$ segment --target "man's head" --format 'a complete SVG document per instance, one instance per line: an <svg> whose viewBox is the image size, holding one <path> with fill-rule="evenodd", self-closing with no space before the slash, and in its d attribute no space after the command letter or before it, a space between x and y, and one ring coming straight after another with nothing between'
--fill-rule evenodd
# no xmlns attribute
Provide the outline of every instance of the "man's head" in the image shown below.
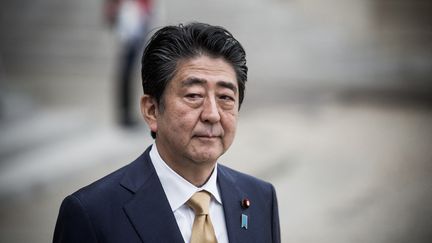
<svg viewBox="0 0 432 243"><path fill-rule="evenodd" d="M217 159L227 150L232 143L235 135L239 108L244 96L245 83L247 78L247 70L244 50L228 31L223 28L197 23L184 26L169 26L160 30L153 36L145 50L142 63L142 72L144 95L141 99L141 109L144 117L156 141L157 148L162 157L172 168L178 172L188 173L188 168L212 168Z"/></svg>
<svg viewBox="0 0 432 243"><path fill-rule="evenodd" d="M247 78L246 54L240 43L224 28L201 23L192 23L187 25L171 26L167 26L157 31L152 37L146 47L142 59L142 67L141 71L144 94L150 95L155 98L161 108L163 109L163 101L162 97L166 87L169 82L174 76L180 61L203 55L214 57L221 57L234 68L239 88L239 105L243 104L245 85Z"/></svg>

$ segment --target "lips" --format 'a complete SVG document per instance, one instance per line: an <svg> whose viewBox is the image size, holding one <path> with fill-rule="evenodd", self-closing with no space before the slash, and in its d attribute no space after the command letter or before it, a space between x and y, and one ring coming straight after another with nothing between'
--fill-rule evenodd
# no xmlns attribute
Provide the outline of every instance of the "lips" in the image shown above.
<svg viewBox="0 0 432 243"><path fill-rule="evenodd" d="M221 136L209 135L204 135L196 134L198 135L194 135L194 137L203 138L211 139L214 138L218 138Z"/></svg>
<svg viewBox="0 0 432 243"><path fill-rule="evenodd" d="M218 134L206 133L197 133L193 136L195 137L202 138L212 139L213 138L218 138L222 136Z"/></svg>
<svg viewBox="0 0 432 243"><path fill-rule="evenodd" d="M222 137L224 133L222 128L218 126L213 126L209 127L205 126L207 127L202 127L197 129L193 132L193 136L195 137L206 138L210 139L213 138L218 138Z"/></svg>

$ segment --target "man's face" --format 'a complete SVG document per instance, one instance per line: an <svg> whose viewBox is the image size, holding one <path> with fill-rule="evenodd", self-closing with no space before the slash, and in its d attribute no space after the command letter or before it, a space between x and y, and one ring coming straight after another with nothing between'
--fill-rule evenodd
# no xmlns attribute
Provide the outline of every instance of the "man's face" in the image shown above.
<svg viewBox="0 0 432 243"><path fill-rule="evenodd" d="M237 79L234 70L223 58L212 58L204 55L189 59L180 61L175 75L168 84L162 98L164 106L162 110L156 107L156 130L157 134L156 143L163 159L170 163L186 163L198 165L213 164L229 148L233 141L235 135L239 104Z"/></svg>

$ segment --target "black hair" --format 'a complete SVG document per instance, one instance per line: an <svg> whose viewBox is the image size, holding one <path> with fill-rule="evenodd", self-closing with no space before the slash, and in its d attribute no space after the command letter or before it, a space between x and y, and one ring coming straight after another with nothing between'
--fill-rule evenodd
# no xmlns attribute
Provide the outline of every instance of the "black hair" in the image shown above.
<svg viewBox="0 0 432 243"><path fill-rule="evenodd" d="M142 58L142 67L141 71L144 94L147 94L155 99L161 110L164 106L162 97L168 83L175 75L179 61L196 57L202 55L206 55L217 58L221 57L231 65L235 71L239 89L239 109L243 101L248 69L246 65L246 56L245 51L241 44L234 38L232 34L223 27L194 22L186 25L171 26L167 26L160 29L151 37L144 51ZM152 132L153 139L155 134Z"/></svg>

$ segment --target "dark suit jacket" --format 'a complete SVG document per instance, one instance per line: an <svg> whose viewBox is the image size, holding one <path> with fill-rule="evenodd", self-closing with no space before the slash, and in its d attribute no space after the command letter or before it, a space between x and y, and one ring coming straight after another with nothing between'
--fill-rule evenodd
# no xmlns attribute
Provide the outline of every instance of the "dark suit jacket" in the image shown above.
<svg viewBox="0 0 432 243"><path fill-rule="evenodd" d="M53 243L84 243L88 242L111 243L132 243L136 242L145 243L179 243L184 242L181 234L167 199L149 156L149 147L140 157L128 165L66 197L61 206L55 229ZM271 184L233 170L218 164L218 175L217 182L221 193L229 242L234 243L253 243L280 243L280 234L277 201L274 188ZM248 229L241 227L241 214L248 215ZM251 204L249 208L242 208L241 201L246 198L250 199Z"/></svg>

